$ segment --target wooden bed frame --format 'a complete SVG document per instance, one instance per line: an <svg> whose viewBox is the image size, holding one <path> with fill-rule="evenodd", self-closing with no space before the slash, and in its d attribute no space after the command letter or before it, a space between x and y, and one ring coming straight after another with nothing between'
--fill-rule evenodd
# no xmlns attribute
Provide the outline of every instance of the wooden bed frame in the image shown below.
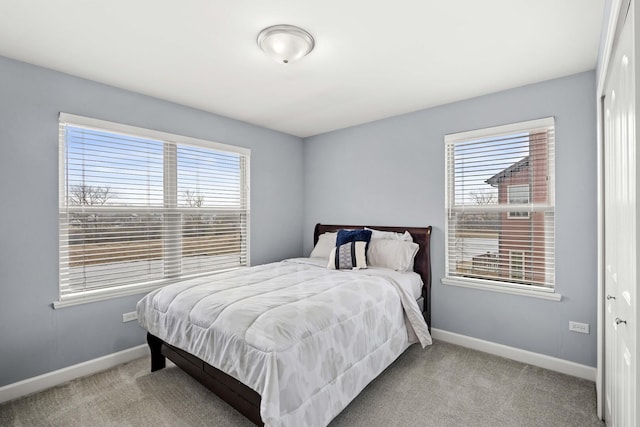
<svg viewBox="0 0 640 427"><path fill-rule="evenodd" d="M257 425L263 425L260 413L261 395L236 379L183 350L170 345L154 335L147 333L147 340L151 354L151 372L166 368L166 357L242 414ZM431 285L430 240L432 227L401 227L379 226L366 226L378 230L400 232L409 231L419 248L415 258L414 269L422 278L424 286L422 291L423 305L423 314L430 331L431 327L431 301L430 297ZM335 225L316 224L314 232L314 246L317 242L319 235L326 232L332 232L342 229L352 229L361 228L365 226Z"/></svg>

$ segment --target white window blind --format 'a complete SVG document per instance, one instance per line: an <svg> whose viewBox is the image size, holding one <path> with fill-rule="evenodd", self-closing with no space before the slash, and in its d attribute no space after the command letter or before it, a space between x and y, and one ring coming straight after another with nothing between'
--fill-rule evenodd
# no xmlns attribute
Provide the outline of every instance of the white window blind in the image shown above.
<svg viewBox="0 0 640 427"><path fill-rule="evenodd" d="M248 265L249 183L249 150L191 138L60 113L60 207L59 211L60 257L60 300L57 305L138 292L191 276L215 272Z"/></svg>
<svg viewBox="0 0 640 427"><path fill-rule="evenodd" d="M554 200L554 119L543 119L445 136L446 152L446 245L446 279L468 286L503 286L542 291L553 291L555 279Z"/></svg>

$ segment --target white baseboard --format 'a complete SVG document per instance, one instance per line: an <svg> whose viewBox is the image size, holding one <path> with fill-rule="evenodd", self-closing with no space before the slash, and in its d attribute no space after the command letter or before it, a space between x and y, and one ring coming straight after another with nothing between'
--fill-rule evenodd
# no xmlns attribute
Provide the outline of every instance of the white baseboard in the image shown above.
<svg viewBox="0 0 640 427"><path fill-rule="evenodd" d="M56 386L75 379L102 371L144 356L149 354L148 346L145 344L135 347L31 378L15 383L0 387L0 403L2 403ZM557 358L512 347L442 330L432 327L431 333L433 338L439 340L462 346L551 370L592 381L596 380L596 368Z"/></svg>
<svg viewBox="0 0 640 427"><path fill-rule="evenodd" d="M52 387L59 385L77 378L89 375L105 370L141 357L149 355L149 350L148 345L144 344L132 348L74 365L38 376L0 387L0 403L6 402L21 397Z"/></svg>
<svg viewBox="0 0 640 427"><path fill-rule="evenodd" d="M592 381L596 380L596 368L584 365L558 358L487 341L467 336L438 329L432 328L431 333L433 338L439 340L499 356L562 373Z"/></svg>

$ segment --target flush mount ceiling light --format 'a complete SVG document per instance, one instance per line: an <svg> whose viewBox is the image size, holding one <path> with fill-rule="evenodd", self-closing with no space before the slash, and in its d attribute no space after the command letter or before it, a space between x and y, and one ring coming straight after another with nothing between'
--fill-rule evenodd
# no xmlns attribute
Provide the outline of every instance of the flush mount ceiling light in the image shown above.
<svg viewBox="0 0 640 427"><path fill-rule="evenodd" d="M298 27L290 25L276 25L263 29L259 34L257 40L257 44L266 54L279 63L291 63L296 61L311 52L315 44L314 38L306 31Z"/></svg>

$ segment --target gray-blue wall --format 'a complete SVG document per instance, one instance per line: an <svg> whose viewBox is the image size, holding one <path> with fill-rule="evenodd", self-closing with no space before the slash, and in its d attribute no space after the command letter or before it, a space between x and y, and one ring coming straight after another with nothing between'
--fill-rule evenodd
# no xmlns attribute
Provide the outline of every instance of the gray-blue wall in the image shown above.
<svg viewBox="0 0 640 427"><path fill-rule="evenodd" d="M378 225L434 226L431 251L433 267L432 327L592 366L596 365L596 130L595 72L587 72L391 118L304 139L305 208L304 231L311 230L315 222L336 223L360 223ZM440 281L444 274L445 169L444 134L459 132L541 118L554 115L556 126L556 289L562 296L562 302L443 285ZM588 323L592 326L589 336L568 331L569 320ZM307 256L312 248L312 235L304 233L304 249Z"/></svg>
<svg viewBox="0 0 640 427"><path fill-rule="evenodd" d="M395 117L302 140L292 136L0 57L0 291L0 386L12 383L144 343L144 333L135 322L122 323L121 313L133 311L139 295L54 310L50 304L57 299L58 285L57 183L58 175L58 115L60 111L251 148L251 255L253 265L310 253L315 222L409 225L433 225L433 327L594 366L596 362L596 234L596 132L594 72L590 72ZM564 300L557 302L441 285L444 268L444 134L545 117L556 116L556 186L557 288ZM587 336L568 332L568 320L590 323L593 331Z"/></svg>
<svg viewBox="0 0 640 427"><path fill-rule="evenodd" d="M303 170L303 141L299 138L163 101L0 57L0 367L0 386L8 384L145 343L144 333L136 322L122 323L122 313L134 311L139 295L54 310L51 305L58 297L58 233L57 228L58 186L58 113L64 112L251 148L251 261L257 264L300 255L302 251Z"/></svg>

